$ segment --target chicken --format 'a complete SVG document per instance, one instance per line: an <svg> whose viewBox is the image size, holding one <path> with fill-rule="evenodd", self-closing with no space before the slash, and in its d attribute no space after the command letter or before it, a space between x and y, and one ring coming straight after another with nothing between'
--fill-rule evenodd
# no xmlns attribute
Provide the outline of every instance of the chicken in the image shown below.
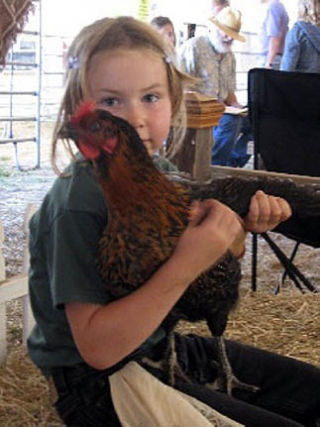
<svg viewBox="0 0 320 427"><path fill-rule="evenodd" d="M83 104L71 119L67 127L62 133L75 141L80 151L86 158L91 160L98 180L102 188L108 210L108 224L101 237L99 248L98 268L109 292L115 299L123 297L139 287L170 257L180 236L188 224L189 209L192 199L215 198L225 203L243 217L247 214L251 196L260 188L271 194L285 197L291 205L294 215L311 216L318 215L320 207L320 197L319 188L311 188L297 185L288 180L261 178L252 179L242 178L228 178L210 182L202 185L183 179L169 179L158 170L135 130L125 121L102 110L94 109L94 105ZM175 325L181 318L193 322L205 319L213 336L218 338L219 360L218 388L231 394L233 386L255 391L256 387L239 382L234 376L225 351L223 336L229 313L238 301L238 292L241 275L240 263L229 251L222 260L197 278L189 287L164 320L162 325L168 333L168 342L172 342L172 336ZM183 375L177 363L167 363L169 382L173 383L175 373ZM174 359L172 346L167 359Z"/></svg>

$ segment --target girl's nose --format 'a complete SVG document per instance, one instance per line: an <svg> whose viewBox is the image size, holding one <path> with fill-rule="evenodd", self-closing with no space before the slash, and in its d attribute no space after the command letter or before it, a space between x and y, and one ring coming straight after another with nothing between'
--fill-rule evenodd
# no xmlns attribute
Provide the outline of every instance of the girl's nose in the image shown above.
<svg viewBox="0 0 320 427"><path fill-rule="evenodd" d="M126 120L136 129L142 128L145 124L145 116L143 110L140 106L136 105L132 105L128 107Z"/></svg>

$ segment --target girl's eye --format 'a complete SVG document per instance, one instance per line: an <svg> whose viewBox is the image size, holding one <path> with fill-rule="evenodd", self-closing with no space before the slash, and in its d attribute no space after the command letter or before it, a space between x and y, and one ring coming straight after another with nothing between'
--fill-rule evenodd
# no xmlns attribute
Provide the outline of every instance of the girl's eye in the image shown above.
<svg viewBox="0 0 320 427"><path fill-rule="evenodd" d="M118 100L115 98L113 98L109 97L111 98L106 98L102 100L101 104L107 107L113 107L117 105L118 104Z"/></svg>
<svg viewBox="0 0 320 427"><path fill-rule="evenodd" d="M154 94L148 94L146 95L145 95L143 99L144 99L144 101L151 103L153 103L159 100L159 96L158 96Z"/></svg>

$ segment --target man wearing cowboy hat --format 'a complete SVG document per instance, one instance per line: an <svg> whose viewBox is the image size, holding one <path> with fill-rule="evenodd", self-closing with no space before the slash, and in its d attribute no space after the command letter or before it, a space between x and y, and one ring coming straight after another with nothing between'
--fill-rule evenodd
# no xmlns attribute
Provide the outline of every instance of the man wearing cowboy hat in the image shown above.
<svg viewBox="0 0 320 427"><path fill-rule="evenodd" d="M234 39L244 43L245 37L240 33L241 25L241 12L228 6L223 8L217 15L210 18L210 30L207 35L192 38L186 41L178 53L178 59L181 70L200 79L196 86L196 90L205 95L217 98L226 105L243 108L238 102L235 94L236 84L236 64L234 55L231 50ZM251 138L248 120L239 115L223 114L218 125L214 128L213 135L215 141L212 152L212 164L243 167L250 157L247 153L247 143Z"/></svg>

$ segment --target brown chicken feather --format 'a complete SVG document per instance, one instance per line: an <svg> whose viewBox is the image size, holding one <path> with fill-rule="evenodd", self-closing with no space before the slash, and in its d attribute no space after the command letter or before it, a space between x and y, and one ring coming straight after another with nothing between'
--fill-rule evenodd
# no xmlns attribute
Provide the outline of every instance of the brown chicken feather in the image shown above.
<svg viewBox="0 0 320 427"><path fill-rule="evenodd" d="M169 258L188 222L190 203L193 198L216 198L230 206L242 216L247 213L250 199L257 189L266 189L274 195L290 195L297 215L301 211L301 207L311 215L320 208L320 192L301 189L289 181L270 180L261 177L253 183L247 180L245 184L236 178L202 185L183 180L177 182L170 180L157 169L136 132L126 121L115 117L105 111L89 108L87 112L82 109L81 114L72 119L67 132L76 142L81 152L92 161L99 182L102 188L108 210L108 223L100 241L98 267L109 293L116 299L125 296L146 282L155 271ZM221 338L226 326L229 312L236 305L241 276L240 263L231 253L227 253L223 260L198 277L189 287L167 316L163 323L164 328L171 334L177 321L183 319L191 321L206 320L213 335ZM219 348L221 352L221 375L219 387L231 394L232 387L241 387L252 390L256 389L241 383L234 377L226 356L223 340L219 339ZM301 200L302 196L304 203L294 205L295 198ZM173 368L171 367L171 383L173 380Z"/></svg>

